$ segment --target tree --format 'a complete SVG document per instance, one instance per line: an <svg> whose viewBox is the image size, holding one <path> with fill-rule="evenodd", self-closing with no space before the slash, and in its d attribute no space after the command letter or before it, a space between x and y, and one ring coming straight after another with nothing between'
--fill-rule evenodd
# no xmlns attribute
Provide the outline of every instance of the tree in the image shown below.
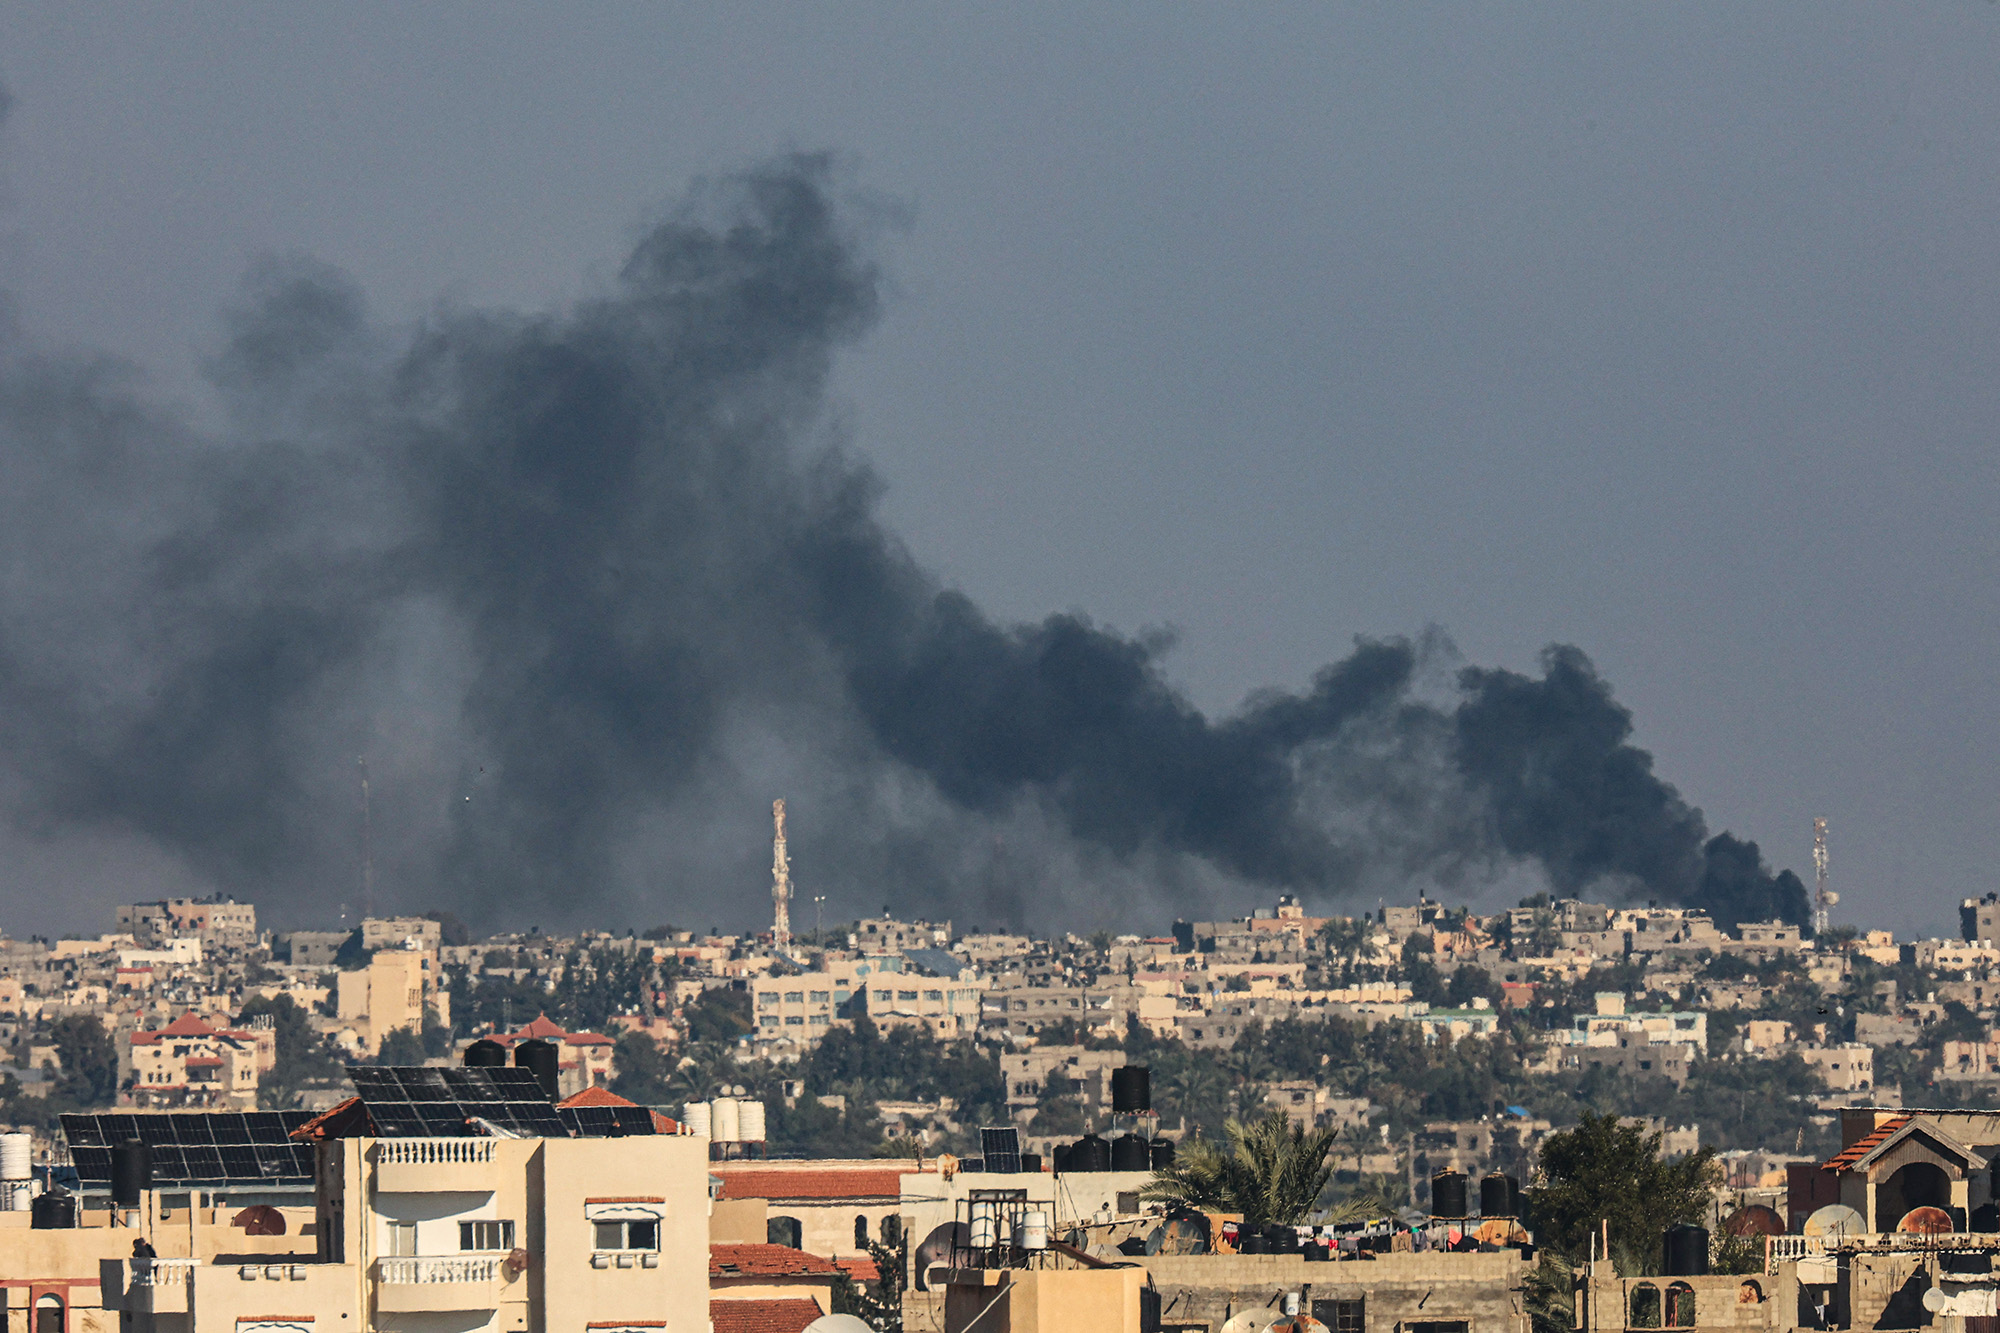
<svg viewBox="0 0 2000 1333"><path fill-rule="evenodd" d="M1247 1225L1298 1224L1314 1209L1332 1176L1334 1166L1327 1160L1336 1135L1333 1129L1306 1130L1293 1124L1283 1112L1274 1112L1250 1125L1233 1118L1224 1123L1230 1151L1199 1137L1184 1141L1174 1163L1154 1175L1141 1197L1179 1203L1192 1208L1239 1213Z"/></svg>
<svg viewBox="0 0 2000 1333"><path fill-rule="evenodd" d="M1672 1225L1698 1222L1704 1214L1717 1169L1712 1148L1706 1147L1670 1163L1660 1160L1662 1135L1612 1115L1585 1114L1573 1129L1550 1135L1541 1150L1542 1183L1534 1194L1537 1239L1575 1263L1588 1256L1592 1234L1608 1221L1611 1253L1627 1274L1656 1272L1663 1235Z"/></svg>
<svg viewBox="0 0 2000 1333"><path fill-rule="evenodd" d="M383 1036L376 1057L376 1064L384 1066L406 1067L423 1065L425 1057L424 1044L419 1033L410 1026L394 1028Z"/></svg>
<svg viewBox="0 0 2000 1333"><path fill-rule="evenodd" d="M256 997L246 1003L238 1015L238 1024L247 1026L258 1017L269 1017L274 1031L275 1059L273 1067L260 1083L259 1102L268 1109L293 1106L300 1086L310 1082L335 1079L341 1072L341 1058L330 1050L325 1040L312 1029L307 1011L286 995L273 997Z"/></svg>
<svg viewBox="0 0 2000 1333"><path fill-rule="evenodd" d="M690 1042L711 1041L729 1042L750 1033L754 1026L750 1009L749 993L717 988L707 990L684 1007L684 1013Z"/></svg>
<svg viewBox="0 0 2000 1333"><path fill-rule="evenodd" d="M612 1086L613 1092L644 1105L666 1105L672 1101L672 1093L668 1085L673 1067L653 1039L640 1032L628 1031L619 1036L614 1043L614 1063L617 1073Z"/></svg>
<svg viewBox="0 0 2000 1333"><path fill-rule="evenodd" d="M50 1026L50 1034L56 1048L61 1071L56 1091L83 1106L110 1104L117 1092L118 1064L116 1049L110 1036L96 1018L86 1015L72 1015L58 1020Z"/></svg>

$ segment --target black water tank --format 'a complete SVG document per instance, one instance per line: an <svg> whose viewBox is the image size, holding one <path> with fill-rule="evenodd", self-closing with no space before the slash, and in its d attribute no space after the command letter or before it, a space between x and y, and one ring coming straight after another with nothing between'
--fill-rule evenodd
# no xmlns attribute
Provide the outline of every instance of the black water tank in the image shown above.
<svg viewBox="0 0 2000 1333"><path fill-rule="evenodd" d="M1508 1179L1500 1173L1492 1172L1483 1177L1480 1183L1480 1214L1485 1217L1509 1217L1513 1215Z"/></svg>
<svg viewBox="0 0 2000 1333"><path fill-rule="evenodd" d="M1663 1236L1663 1274L1669 1276L1707 1276L1709 1269L1709 1233L1704 1227L1682 1224L1669 1228Z"/></svg>
<svg viewBox="0 0 2000 1333"><path fill-rule="evenodd" d="M463 1050L463 1063L465 1067L489 1068L506 1066L509 1061L507 1048L500 1043L490 1039L482 1039L471 1043Z"/></svg>
<svg viewBox="0 0 2000 1333"><path fill-rule="evenodd" d="M152 1188L152 1151L150 1146L135 1138L116 1144L112 1150L111 1177L113 1203L119 1206L136 1207L140 1205L144 1193Z"/></svg>
<svg viewBox="0 0 2000 1333"><path fill-rule="evenodd" d="M559 1054L554 1044L543 1039L535 1038L516 1043L513 1052L514 1065L528 1069L534 1074L544 1093L552 1102L559 1098Z"/></svg>
<svg viewBox="0 0 2000 1333"><path fill-rule="evenodd" d="M1132 1132L1118 1137L1111 1142L1111 1166L1114 1171L1150 1171L1150 1154L1147 1141Z"/></svg>
<svg viewBox="0 0 2000 1333"><path fill-rule="evenodd" d="M1518 1178L1509 1175L1505 1177L1509 1193L1509 1215L1518 1218L1524 1218L1521 1187Z"/></svg>
<svg viewBox="0 0 2000 1333"><path fill-rule="evenodd" d="M1164 1171L1173 1165L1175 1158L1175 1146L1172 1141L1164 1139L1155 1139L1150 1146L1150 1168L1156 1172Z"/></svg>
<svg viewBox="0 0 2000 1333"><path fill-rule="evenodd" d="M1112 1070L1112 1108L1114 1113L1126 1114L1143 1112L1150 1109L1150 1067L1129 1065Z"/></svg>
<svg viewBox="0 0 2000 1333"><path fill-rule="evenodd" d="M1025 1173L1031 1175L1040 1175L1042 1171L1042 1155L1037 1152L1023 1152L1021 1156L1021 1170Z"/></svg>
<svg viewBox="0 0 2000 1333"><path fill-rule="evenodd" d="M1093 1133L1088 1133L1072 1145L1071 1170L1079 1173L1111 1171L1111 1147L1107 1141Z"/></svg>
<svg viewBox="0 0 2000 1333"><path fill-rule="evenodd" d="M1059 1142L1053 1145L1052 1152L1053 1169L1056 1174L1067 1174L1074 1170L1072 1163L1073 1151L1071 1146Z"/></svg>
<svg viewBox="0 0 2000 1333"><path fill-rule="evenodd" d="M31 1229L63 1229L74 1228L79 1225L79 1201L76 1196L66 1193L44 1193L33 1198L30 1205L31 1219Z"/></svg>
<svg viewBox="0 0 2000 1333"><path fill-rule="evenodd" d="M1454 1170L1444 1170L1434 1174L1431 1180L1431 1215L1436 1217L1461 1218L1467 1216L1467 1176L1462 1172Z"/></svg>
<svg viewBox="0 0 2000 1333"><path fill-rule="evenodd" d="M1262 1234L1248 1234L1239 1237L1238 1252L1247 1255L1272 1253L1270 1243Z"/></svg>

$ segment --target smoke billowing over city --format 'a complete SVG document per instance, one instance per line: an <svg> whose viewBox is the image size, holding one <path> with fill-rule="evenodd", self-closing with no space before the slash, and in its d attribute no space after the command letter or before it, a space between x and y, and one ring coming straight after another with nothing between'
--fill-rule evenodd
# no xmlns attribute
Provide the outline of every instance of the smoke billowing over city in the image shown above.
<svg viewBox="0 0 2000 1333"><path fill-rule="evenodd" d="M185 866L195 883L274 903L301 920L359 902L367 862L377 908L444 908L489 925L578 920L750 924L768 909L769 800L788 797L801 904L826 893L846 918L876 908L999 924L1138 925L1163 913L1233 913L1280 892L1352 908L1499 883L1702 906L1723 922L1807 916L1803 886L1690 807L1631 740L1631 719L1581 647L1551 646L1533 675L1464 664L1441 631L1359 641L1300 691L1256 694L1228 716L1205 717L1168 680L1161 637L1125 635L1072 613L1004 624L922 568L879 517L880 484L826 402L842 351L864 338L886 302L877 214L826 159L796 155L708 183L644 235L607 289L559 310L515 311L440 303L415 329L378 323L343 274L301 259L261 264L229 304L208 375L226 410L213 422L158 400L128 367L39 347L31 328L8 333L1 376L0 769L20 838L134 838Z"/></svg>

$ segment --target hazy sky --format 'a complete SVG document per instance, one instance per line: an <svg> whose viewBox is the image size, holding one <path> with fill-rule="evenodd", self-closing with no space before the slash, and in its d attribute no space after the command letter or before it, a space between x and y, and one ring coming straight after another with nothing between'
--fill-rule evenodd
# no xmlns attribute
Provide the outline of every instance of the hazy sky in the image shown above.
<svg viewBox="0 0 2000 1333"><path fill-rule="evenodd" d="M382 315L413 318L437 301L551 306L605 283L649 214L695 179L790 147L833 148L906 224L881 243L894 283L884 323L834 376L853 441L889 482L886 513L922 561L1004 618L1075 607L1121 629L1172 626L1176 679L1213 711L1264 685L1297 686L1357 636L1445 630L1470 662L1529 669L1547 641L1577 643L1615 684L1664 774L1709 816L1809 876L1810 817L1830 817L1842 918L1901 930L1954 931L1957 898L1998 888L2000 475L1992 438L2000 396L2000 6L1958 5L1166 7L1068 6L102 6L68 3L0 9L0 75L16 99L0 145L0 278L31 338L114 349L198 409L217 310L259 255L302 251L353 273Z"/></svg>

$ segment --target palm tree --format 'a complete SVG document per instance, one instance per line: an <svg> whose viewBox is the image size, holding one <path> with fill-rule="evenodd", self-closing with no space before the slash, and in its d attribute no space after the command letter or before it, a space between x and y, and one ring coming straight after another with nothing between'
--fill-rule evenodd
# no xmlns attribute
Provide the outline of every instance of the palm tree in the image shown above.
<svg viewBox="0 0 2000 1333"><path fill-rule="evenodd" d="M1331 1129L1303 1129L1282 1112L1274 1112L1251 1124L1233 1118L1224 1123L1230 1151L1202 1138L1185 1141L1174 1164L1156 1173L1141 1197L1180 1203L1188 1207L1240 1214L1247 1225L1298 1225L1314 1209L1334 1170L1327 1160L1337 1133Z"/></svg>

